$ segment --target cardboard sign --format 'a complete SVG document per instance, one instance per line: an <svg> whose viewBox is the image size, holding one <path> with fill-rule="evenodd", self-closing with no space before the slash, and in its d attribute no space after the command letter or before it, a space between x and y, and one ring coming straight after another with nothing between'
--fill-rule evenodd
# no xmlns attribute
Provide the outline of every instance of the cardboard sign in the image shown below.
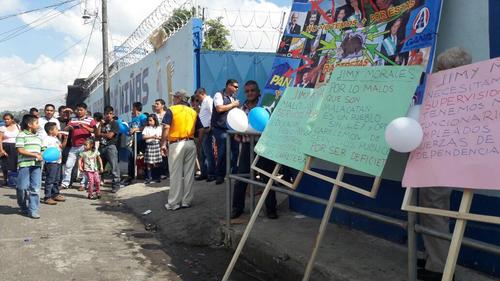
<svg viewBox="0 0 500 281"><path fill-rule="evenodd" d="M411 153L403 179L403 186L415 187L443 186L482 189L500 189L500 173L496 172L500 164L500 58L498 58L432 74L429 78L426 89L424 101L420 116L420 122L424 131L424 138L421 146Z"/></svg>
<svg viewBox="0 0 500 281"><path fill-rule="evenodd" d="M303 150L306 154L376 176L380 176L385 165L390 150L385 141L384 135L387 124L396 118L404 116L409 107L423 70L422 66L379 66L377 67L348 67L336 68L332 75L330 82L325 88L319 115L309 120L310 133L307 141L303 141Z"/></svg>
<svg viewBox="0 0 500 281"><path fill-rule="evenodd" d="M303 170L305 165L305 156L301 151L302 142L307 141L307 119L318 115L317 109L323 97L323 90L319 89L297 88L292 87L287 89L280 99L278 104L272 113L271 118L257 144L254 151L259 155L272 160L276 162L299 170Z"/></svg>

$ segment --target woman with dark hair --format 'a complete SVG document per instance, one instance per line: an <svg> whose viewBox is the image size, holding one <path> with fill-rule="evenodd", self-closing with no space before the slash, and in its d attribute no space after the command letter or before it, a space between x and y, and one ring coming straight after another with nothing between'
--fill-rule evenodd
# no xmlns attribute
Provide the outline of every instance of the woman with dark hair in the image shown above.
<svg viewBox="0 0 500 281"><path fill-rule="evenodd" d="M349 7L347 4L336 9L334 17L334 22L343 22L347 20L350 15L349 11Z"/></svg>
<svg viewBox="0 0 500 281"><path fill-rule="evenodd" d="M145 183L148 184L153 181L152 174L152 169L162 162L162 157L160 149L160 141L162 134L162 129L159 123L158 119L156 115L152 114L147 117L147 123L142 132L142 136L146 144L145 155L144 161L146 165L146 176ZM159 180L156 181L159 182Z"/></svg>
<svg viewBox="0 0 500 281"><path fill-rule="evenodd" d="M5 123L5 126L0 127L0 156L2 168L2 172L5 180L4 185L7 185L8 171L17 171L17 151L15 147L15 142L16 138L19 133L19 127L11 113L6 113L2 116Z"/></svg>

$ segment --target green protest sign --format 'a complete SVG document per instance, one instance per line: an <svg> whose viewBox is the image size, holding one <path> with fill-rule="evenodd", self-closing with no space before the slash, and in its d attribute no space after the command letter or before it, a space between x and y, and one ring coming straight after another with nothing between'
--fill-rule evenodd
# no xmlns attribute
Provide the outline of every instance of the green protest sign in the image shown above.
<svg viewBox="0 0 500 281"><path fill-rule="evenodd" d="M308 119L308 126L306 130L311 130L306 141L302 141L302 147L301 151L305 154L354 169L376 176L380 176L386 162L390 149L385 141L384 135L386 126L394 119L405 115L409 107L422 73L423 68L419 66L377 66L375 67L339 67L335 69L330 80L325 89L318 115Z"/></svg>
<svg viewBox="0 0 500 281"><path fill-rule="evenodd" d="M308 141L306 129L308 119L317 115L317 111L323 95L323 89L297 88L287 88L280 99L278 104L274 110L268 123L255 148L255 152L259 155L272 160L276 162L299 170L303 170L305 165L305 155L301 152L302 142Z"/></svg>

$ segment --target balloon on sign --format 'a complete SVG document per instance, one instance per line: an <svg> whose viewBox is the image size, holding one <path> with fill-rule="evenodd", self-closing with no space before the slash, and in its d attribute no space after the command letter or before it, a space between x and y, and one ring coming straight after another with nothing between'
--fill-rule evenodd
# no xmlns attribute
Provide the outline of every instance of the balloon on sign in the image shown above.
<svg viewBox="0 0 500 281"><path fill-rule="evenodd" d="M249 116L249 121L251 126L256 130L260 132L263 132L270 118L270 115L268 111L262 107L255 107L250 111Z"/></svg>
<svg viewBox="0 0 500 281"><path fill-rule="evenodd" d="M407 117L400 117L390 122L385 131L385 139L390 148L398 152L405 153L410 152L414 150L421 144L423 137L423 131L421 125L414 119Z"/></svg>
<svg viewBox="0 0 500 281"><path fill-rule="evenodd" d="M242 110L238 108L234 108L229 111L227 118L227 122L230 128L238 132L244 132L247 130L248 126L248 118L245 112Z"/></svg>
<svg viewBox="0 0 500 281"><path fill-rule="evenodd" d="M58 148L54 147L49 147L43 152L42 157L44 161L49 162L53 162L58 161L61 156L61 154Z"/></svg>

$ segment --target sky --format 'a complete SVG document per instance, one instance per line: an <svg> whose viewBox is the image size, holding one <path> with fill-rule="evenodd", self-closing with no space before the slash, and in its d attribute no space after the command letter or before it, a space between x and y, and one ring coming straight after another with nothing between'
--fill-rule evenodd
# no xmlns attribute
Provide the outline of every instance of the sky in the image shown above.
<svg viewBox="0 0 500 281"><path fill-rule="evenodd" d="M82 18L85 9L92 14L100 14L100 0L0 0L0 111L28 109L32 107L43 107L45 103L63 104L68 85L73 84L74 79L87 76L102 59L102 44L99 17L94 24L94 18L85 22ZM292 0L197 0L195 4L206 8L206 17L211 18L222 16L232 35L230 39L234 49L243 50L274 51L280 34L276 29L284 12L289 11ZM119 46L154 9L165 0L108 0L109 36L110 50L115 46ZM59 6L30 13L20 14L25 11L62 3L68 2ZM268 19L264 28L255 27L256 22L264 22ZM174 7L183 0L167 0ZM255 36L265 36L263 40L258 40ZM249 42L262 42L262 44L253 44Z"/></svg>

